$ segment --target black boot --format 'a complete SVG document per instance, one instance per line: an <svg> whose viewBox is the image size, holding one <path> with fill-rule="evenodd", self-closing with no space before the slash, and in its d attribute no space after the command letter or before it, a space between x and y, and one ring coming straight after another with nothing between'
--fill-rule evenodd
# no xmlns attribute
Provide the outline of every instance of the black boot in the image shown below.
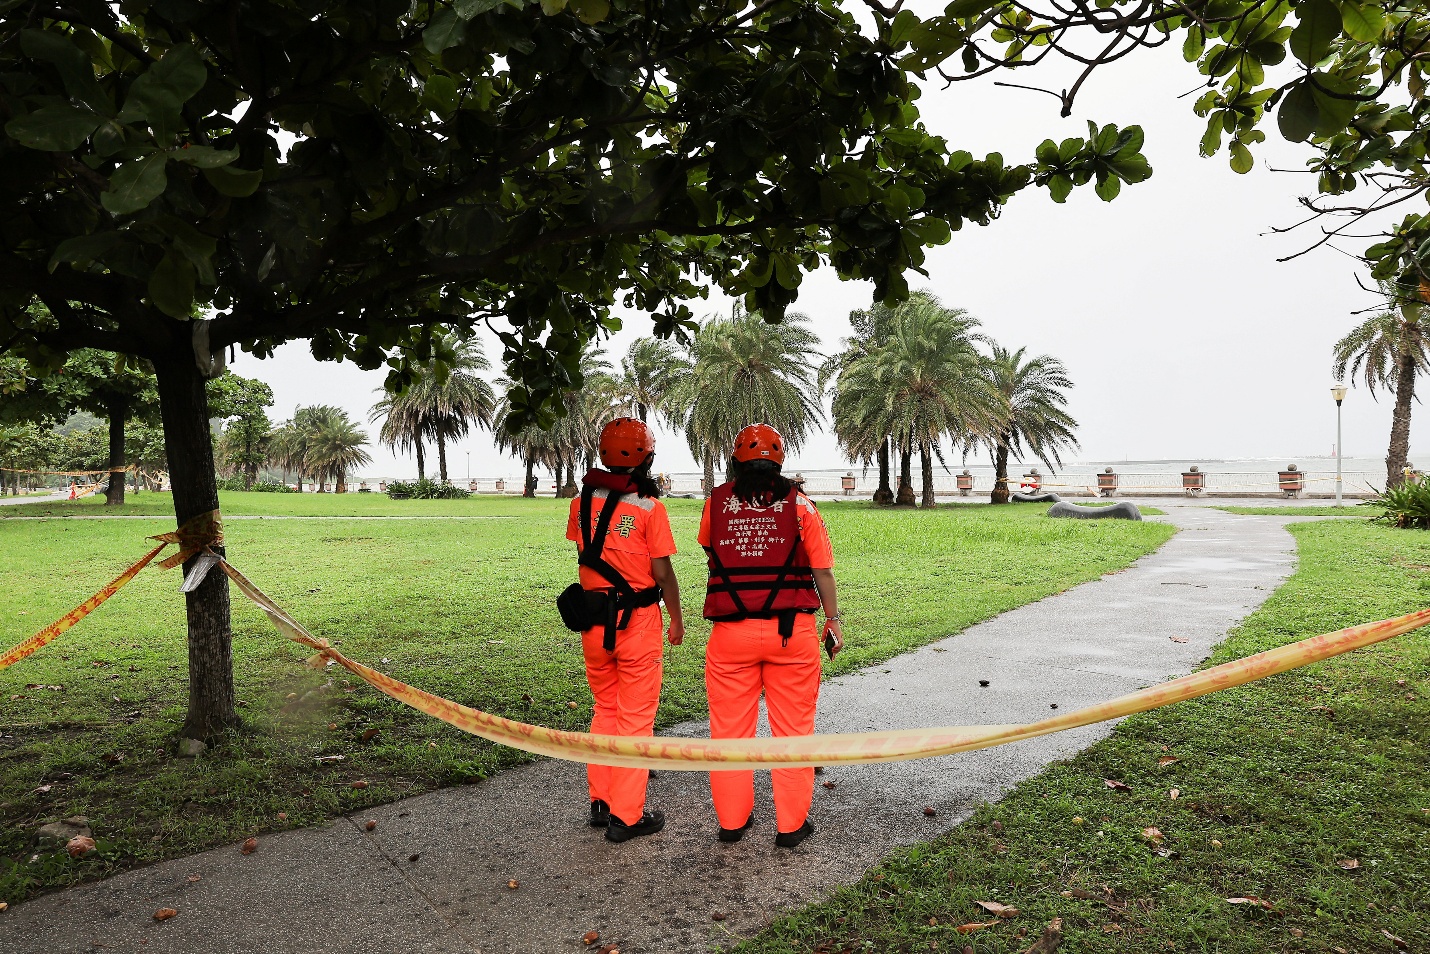
<svg viewBox="0 0 1430 954"><path fill-rule="evenodd" d="M799 845L805 838L814 833L814 827L807 819L802 826L795 831L786 833L777 833L775 842L778 847L787 848L793 848Z"/></svg>
<svg viewBox="0 0 1430 954"><path fill-rule="evenodd" d="M632 838L653 834L662 830L665 823L665 817L661 811L645 811L638 823L630 825L613 814L609 816L609 824L605 836L607 840L614 842L624 842Z"/></svg>
<svg viewBox="0 0 1430 954"><path fill-rule="evenodd" d="M610 807L604 800L596 799L590 802L590 826L596 828L606 828L610 820Z"/></svg>
<svg viewBox="0 0 1430 954"><path fill-rule="evenodd" d="M733 829L729 829L721 827L718 833L718 840L721 842L731 843L740 841L745 833L753 827L753 812L741 827Z"/></svg>

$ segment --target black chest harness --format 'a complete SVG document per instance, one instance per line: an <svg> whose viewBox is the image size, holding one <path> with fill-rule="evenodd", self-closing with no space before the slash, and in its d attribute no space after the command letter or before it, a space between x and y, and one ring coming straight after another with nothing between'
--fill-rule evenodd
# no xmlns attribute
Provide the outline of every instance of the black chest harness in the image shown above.
<svg viewBox="0 0 1430 954"><path fill-rule="evenodd" d="M593 529L591 522L594 487L587 485L582 488L579 520L582 542L578 565L593 570L611 585L611 590L585 590L579 582L568 587L556 601L564 622L570 630L581 632L596 626L604 626L603 647L607 652L614 652L618 630L627 628L635 609L658 604L663 594L658 586L637 591L602 555L606 539L618 502L623 494L614 490L607 490L607 497Z"/></svg>

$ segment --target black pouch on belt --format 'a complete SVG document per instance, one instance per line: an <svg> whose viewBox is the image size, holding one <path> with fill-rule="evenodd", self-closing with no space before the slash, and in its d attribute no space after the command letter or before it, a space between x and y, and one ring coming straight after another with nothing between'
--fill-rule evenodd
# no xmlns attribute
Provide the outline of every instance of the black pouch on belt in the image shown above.
<svg viewBox="0 0 1430 954"><path fill-rule="evenodd" d="M579 583L572 583L558 597L556 603L564 625L573 632L582 632L607 622L610 598L606 592L585 590Z"/></svg>

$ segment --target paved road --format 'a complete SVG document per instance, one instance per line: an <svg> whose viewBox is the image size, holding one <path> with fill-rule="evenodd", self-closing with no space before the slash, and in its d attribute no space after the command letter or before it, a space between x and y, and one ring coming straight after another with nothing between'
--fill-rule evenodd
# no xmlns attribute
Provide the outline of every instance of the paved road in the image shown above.
<svg viewBox="0 0 1430 954"><path fill-rule="evenodd" d="M823 776L838 788L816 787L815 836L794 852L775 849L766 775L757 800L757 827L742 844L718 845L704 775L668 771L652 782L652 801L672 818L664 834L615 846L584 825L585 793L580 767L549 760L510 770L483 784L436 791L316 828L264 837L256 855L243 856L232 846L138 870L22 904L0 917L0 949L9 954L88 952L393 952L565 952L582 950L581 934L594 929L624 952L699 952L754 933L776 916L857 878L893 847L934 836L1054 760L1069 756L1111 731L1103 725L959 756L891 765L832 768ZM1282 518L1233 516L1213 510L1178 507L1165 518L1183 531L1159 551L1124 571L1013 611L885 664L830 681L822 693L818 729L827 732L933 725L1025 722L1043 718L1055 702L1064 712L1189 671L1232 626L1263 601L1295 566L1294 545ZM158 907L175 907L181 914L159 925L150 916ZM698 736L706 727L688 723L675 731ZM358 827L366 816L379 821L372 834Z"/></svg>

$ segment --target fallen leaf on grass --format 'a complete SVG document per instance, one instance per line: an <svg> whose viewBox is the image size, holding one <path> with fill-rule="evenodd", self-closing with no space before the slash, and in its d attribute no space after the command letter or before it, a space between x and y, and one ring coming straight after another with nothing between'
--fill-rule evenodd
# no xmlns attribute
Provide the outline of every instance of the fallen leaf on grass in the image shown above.
<svg viewBox="0 0 1430 954"><path fill-rule="evenodd" d="M319 756L314 759L317 763L333 763L345 760L345 756L340 754L335 755Z"/></svg>
<svg viewBox="0 0 1430 954"><path fill-rule="evenodd" d="M1310 711L1317 711L1324 712L1329 717L1334 717L1334 710L1330 707L1323 705L1317 705L1310 708Z"/></svg>
<svg viewBox="0 0 1430 954"><path fill-rule="evenodd" d="M1356 859L1343 859L1335 861L1335 864L1339 867L1345 870L1354 870L1360 868L1360 862Z"/></svg>
<svg viewBox="0 0 1430 954"><path fill-rule="evenodd" d="M1380 932L1399 950L1409 950L1409 946L1406 941L1383 928Z"/></svg>
<svg viewBox="0 0 1430 954"><path fill-rule="evenodd" d="M1073 889L1061 892L1062 897L1084 900L1090 900L1095 899L1099 896L1094 892L1079 888Z"/></svg>
<svg viewBox="0 0 1430 954"><path fill-rule="evenodd" d="M1168 795L1169 799L1174 800L1178 799L1181 794L1179 788L1173 788L1169 790Z"/></svg>
<svg viewBox="0 0 1430 954"><path fill-rule="evenodd" d="M1120 933L1124 930L1121 925L1116 923L1110 923L1104 925L1101 930L1106 934Z"/></svg>
<svg viewBox="0 0 1430 954"><path fill-rule="evenodd" d="M1219 848L1222 847L1222 842L1213 838L1210 842L1211 847Z"/></svg>
<svg viewBox="0 0 1430 954"><path fill-rule="evenodd" d="M585 933L582 938L582 943L588 946L593 944L599 940L599 933L593 930Z"/></svg>
<svg viewBox="0 0 1430 954"><path fill-rule="evenodd" d="M1062 919L1058 917L1048 923L1039 939L1022 954L1053 954L1059 947L1063 939L1062 928Z"/></svg>
<svg viewBox="0 0 1430 954"><path fill-rule="evenodd" d="M1158 759L1158 768L1164 768L1181 760L1179 758L1171 756L1163 756Z"/></svg>
<svg viewBox="0 0 1430 954"><path fill-rule="evenodd" d="M1398 679L1395 681L1397 686L1403 688L1407 685L1407 681L1404 679Z"/></svg>
<svg viewBox="0 0 1430 954"><path fill-rule="evenodd" d="M351 788L356 789L366 789L369 784L366 780L356 780L351 783Z"/></svg>
<svg viewBox="0 0 1430 954"><path fill-rule="evenodd" d="M361 733L361 741L365 742L370 741L380 735L380 729L376 728L370 728Z"/></svg>
<svg viewBox="0 0 1430 954"><path fill-rule="evenodd" d="M972 922L957 926L953 929L960 934L967 934L985 928L994 926L1001 922L996 920L987 922Z"/></svg>
<svg viewBox="0 0 1430 954"><path fill-rule="evenodd" d="M1116 791L1132 791L1131 787L1122 781L1110 779L1104 779L1105 786Z"/></svg>
<svg viewBox="0 0 1430 954"><path fill-rule="evenodd" d="M250 837L241 844L241 854L248 855L254 853L258 847L258 841L256 837Z"/></svg>
<svg viewBox="0 0 1430 954"><path fill-rule="evenodd" d="M973 903L999 918L1010 918L1015 917L1020 913L1018 908L991 901L976 901Z"/></svg>
<svg viewBox="0 0 1430 954"><path fill-rule="evenodd" d="M289 818L286 812L279 812L277 815L277 819L280 821L285 821Z"/></svg>
<svg viewBox="0 0 1430 954"><path fill-rule="evenodd" d="M1259 907L1268 910L1272 910L1274 906L1272 902L1260 898L1255 896L1246 896L1244 897L1234 897L1225 899L1228 903L1235 904L1247 904Z"/></svg>
<svg viewBox="0 0 1430 954"><path fill-rule="evenodd" d="M157 921L165 921L174 917L178 914L178 910L171 908L160 908L154 912L153 919Z"/></svg>
<svg viewBox="0 0 1430 954"><path fill-rule="evenodd" d="M77 835L70 839L66 845L66 850L70 857L74 858L78 858L83 856L91 851L95 850L96 845L95 841L92 837L81 835Z"/></svg>
<svg viewBox="0 0 1430 954"><path fill-rule="evenodd" d="M1143 829L1142 834L1143 838L1150 843L1157 846L1161 845L1165 838L1164 834L1157 827L1148 827Z"/></svg>

